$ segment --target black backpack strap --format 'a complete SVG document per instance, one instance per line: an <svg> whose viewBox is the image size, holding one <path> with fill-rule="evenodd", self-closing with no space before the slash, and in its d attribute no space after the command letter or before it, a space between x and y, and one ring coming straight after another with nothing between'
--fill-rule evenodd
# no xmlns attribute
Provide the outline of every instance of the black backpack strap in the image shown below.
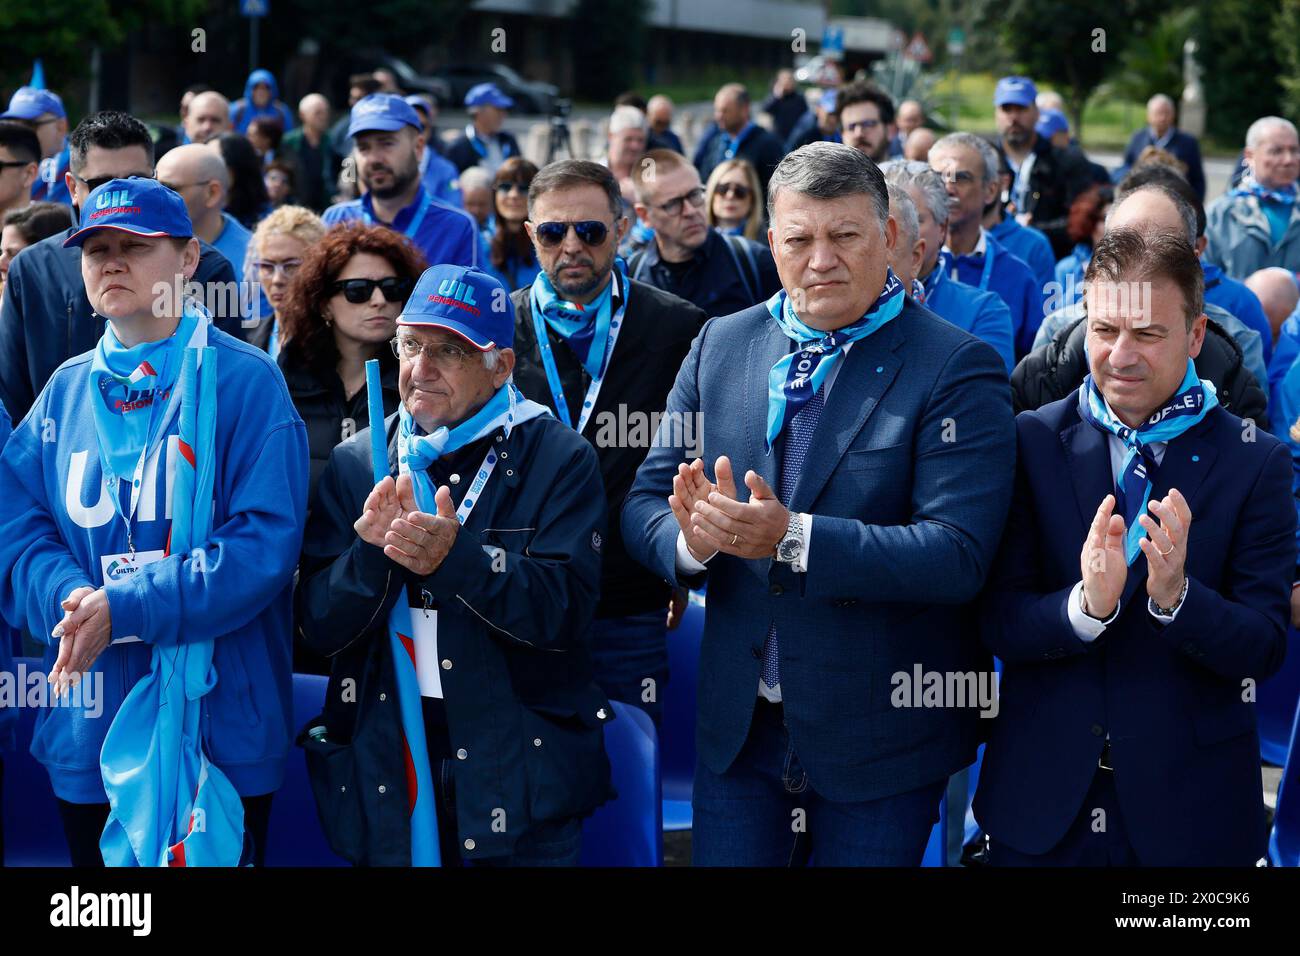
<svg viewBox="0 0 1300 956"><path fill-rule="evenodd" d="M725 235L724 238L737 270L746 288L746 292L752 303L756 303L761 297L759 275L752 248L749 241L741 236ZM740 264L742 257L746 265Z"/></svg>

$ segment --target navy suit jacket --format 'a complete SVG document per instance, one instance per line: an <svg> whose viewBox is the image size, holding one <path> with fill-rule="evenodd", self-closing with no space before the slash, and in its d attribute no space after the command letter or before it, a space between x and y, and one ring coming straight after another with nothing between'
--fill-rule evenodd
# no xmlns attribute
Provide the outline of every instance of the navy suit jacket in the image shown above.
<svg viewBox="0 0 1300 956"><path fill-rule="evenodd" d="M980 721L976 707L899 709L891 705L891 675L924 671L973 671L991 662L980 647L971 603L984 583L1005 520L1014 468L1014 435L1005 365L992 348L908 299L898 317L848 350L828 398L789 508L813 515L807 572L768 559L744 560L720 553L709 562L706 622L699 663L698 750L709 769L724 774L745 743L756 702L764 638L775 621L779 643L782 695L793 745L817 793L836 801L869 800L904 792L937 780L973 761ZM742 475L752 468L777 490L781 445L765 453L768 371L793 346L761 304L705 324L676 378L659 435L660 445L650 450L622 511L625 544L633 557L674 584L698 586L698 579L679 580L675 565L678 526L666 501L686 450L665 431L683 414L700 416L706 471L712 481L717 456L730 456L741 497L748 498Z"/></svg>
<svg viewBox="0 0 1300 956"><path fill-rule="evenodd" d="M1108 734L1115 783L1128 839L1143 865L1252 865L1265 850L1265 821L1252 684L1278 671L1285 652L1291 579L1296 553L1290 460L1286 447L1262 430L1245 441L1242 420L1216 406L1200 423L1169 443L1153 482L1152 501L1176 487L1186 497L1192 514L1187 555L1188 592L1175 620L1166 627L1149 615L1144 555L1129 567L1119 615L1093 643L1078 639L1067 617L1067 597L1081 577L1080 553L1096 508L1114 487L1106 436L1079 417L1076 393L1017 418L1018 458L1015 497L1001 549L985 595L981 626L986 644L1004 663L999 712L986 751L973 809L992 839L1027 854L1044 854L1060 841L1081 809Z"/></svg>
<svg viewBox="0 0 1300 956"><path fill-rule="evenodd" d="M1188 166L1187 176L1188 181L1203 202L1205 197L1206 187L1203 164L1198 141L1194 136L1179 129L1175 129L1166 150ZM1135 164L1142 151L1148 146L1153 144L1150 128L1145 126L1133 134L1124 156L1125 167L1130 167Z"/></svg>

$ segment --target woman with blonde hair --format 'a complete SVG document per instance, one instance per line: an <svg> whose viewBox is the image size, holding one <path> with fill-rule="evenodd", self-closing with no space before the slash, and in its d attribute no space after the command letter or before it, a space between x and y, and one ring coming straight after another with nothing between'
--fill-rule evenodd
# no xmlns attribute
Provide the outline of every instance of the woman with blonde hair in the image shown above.
<svg viewBox="0 0 1300 956"><path fill-rule="evenodd" d="M245 278L258 283L260 291L256 314L259 324L247 333L249 342L276 357L280 345L278 333L273 336L272 329L282 327L281 316L291 281L301 265L308 250L324 236L326 227L318 215L306 207L290 205L279 207L258 224L249 242Z"/></svg>
<svg viewBox="0 0 1300 956"><path fill-rule="evenodd" d="M739 235L758 241L765 227L765 218L761 203L761 188L754 165L742 158L734 158L720 163L709 176L706 186L706 208L707 222L725 235Z"/></svg>

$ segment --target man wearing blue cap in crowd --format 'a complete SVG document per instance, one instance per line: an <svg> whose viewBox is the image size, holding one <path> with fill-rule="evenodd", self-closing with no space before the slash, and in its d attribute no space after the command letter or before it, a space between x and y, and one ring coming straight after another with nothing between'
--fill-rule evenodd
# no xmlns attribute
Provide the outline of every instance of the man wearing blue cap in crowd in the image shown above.
<svg viewBox="0 0 1300 956"><path fill-rule="evenodd" d="M786 154L812 142L823 141L840 142L837 106L837 90L827 89L816 94L816 99L812 101L812 109L806 113L797 121L784 145Z"/></svg>
<svg viewBox="0 0 1300 956"><path fill-rule="evenodd" d="M398 321L400 410L385 421L385 477L376 484L369 427L336 448L321 478L304 546L298 593L298 619L307 644L334 660L323 716L324 738L303 738L328 836L335 850L359 865L427 865L487 862L514 865L574 865L581 839L580 818L612 796L602 734L612 707L593 681L588 632L598 596L606 503L595 452L582 437L513 387L515 316L507 290L493 277L474 269L439 264L423 273Z"/></svg>
<svg viewBox="0 0 1300 956"><path fill-rule="evenodd" d="M414 94L404 97L405 101L415 110L421 121L426 142L419 163L419 170L423 187L430 196L454 206L462 206L461 192L457 179L459 170L437 150L436 129L433 124L437 109L424 94Z"/></svg>
<svg viewBox="0 0 1300 956"><path fill-rule="evenodd" d="M353 157L358 176L366 191L360 199L337 203L325 211L322 217L327 226L359 220L369 225L384 225L406 235L423 252L428 262L475 266L486 259L483 243L473 219L466 212L431 196L421 183L419 164L425 146L424 127L416 111L399 95L377 92L361 99L352 109L348 135L354 139Z"/></svg>
<svg viewBox="0 0 1300 956"><path fill-rule="evenodd" d="M0 119L22 122L36 133L41 145L42 156L39 173L31 188L31 199L36 201L40 200L71 203L71 197L64 180L69 167L68 127L65 109L60 98L51 91L25 86L19 88L12 96L7 110L0 115Z"/></svg>
<svg viewBox="0 0 1300 956"><path fill-rule="evenodd" d="M1073 245L1066 232L1069 208L1075 197L1088 187L1088 169L1076 155L1059 150L1034 130L1039 117L1036 102L1037 90L1032 80L1021 76L1008 76L999 80L994 93L995 117L1002 149L1015 175L1011 198L1016 216L1023 225L1032 225L1048 236L1057 259L1068 255Z"/></svg>
<svg viewBox="0 0 1300 956"><path fill-rule="evenodd" d="M0 614L46 643L44 663L55 686L80 679L102 680L102 712L53 706L38 716L31 752L49 771L74 865L99 865L101 834L110 811L99 762L105 736L132 685L150 673L153 646L213 640L217 684L202 700L205 751L243 798L245 826L261 858L272 794L280 786L289 745L292 581L305 517L308 453L305 431L278 370L265 353L214 328L204 307L180 291L199 263L199 248L182 197L151 178L111 179L89 193L78 229L62 241L82 248L81 272L90 300L108 324L94 349L61 365L0 454ZM216 368L215 481L211 533L190 551L170 554L176 459L194 452L178 441L179 373L184 349L212 347Z"/></svg>
<svg viewBox="0 0 1300 956"><path fill-rule="evenodd" d="M10 265L0 312L0 398L16 422L22 419L55 369L68 358L94 348L104 329L103 318L96 314L82 278L82 248L63 244L77 227L72 228L27 247ZM113 178L153 177L154 145L148 130L138 119L119 111L103 111L86 116L70 134L70 167L63 179L76 212L86 202L91 190ZM198 265L190 280L201 289L217 328L241 338L242 309L233 265L216 249L200 239Z"/></svg>
<svg viewBox="0 0 1300 956"><path fill-rule="evenodd" d="M446 156L461 172L474 165L482 166L492 176L506 159L522 154L514 136L503 128L506 112L514 107L514 100L502 93L494 83L482 83L471 88L465 98L465 106L471 117L471 122L466 125L463 135L454 141L447 150Z"/></svg>

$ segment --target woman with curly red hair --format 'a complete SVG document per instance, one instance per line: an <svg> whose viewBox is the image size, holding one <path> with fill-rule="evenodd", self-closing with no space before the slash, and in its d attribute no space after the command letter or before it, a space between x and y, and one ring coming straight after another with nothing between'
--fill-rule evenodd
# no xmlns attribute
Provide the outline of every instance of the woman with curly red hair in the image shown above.
<svg viewBox="0 0 1300 956"><path fill-rule="evenodd" d="M397 362L388 342L395 336L396 320L416 281L426 267L424 256L402 235L384 227L355 225L333 227L306 254L278 311L282 343L278 359L294 404L307 426L311 461L308 506L314 501L316 483L335 445L369 425L365 380L365 362L372 358L380 361L386 415L398 409Z"/></svg>
<svg viewBox="0 0 1300 956"><path fill-rule="evenodd" d="M1114 201L1114 190L1109 186L1098 186L1094 185L1078 196L1071 205L1067 225L1067 235L1076 243L1071 253L1057 262L1054 276L1061 294L1060 307L1072 305L1083 296L1083 277L1091 258L1094 245L1104 233L1106 213Z"/></svg>

